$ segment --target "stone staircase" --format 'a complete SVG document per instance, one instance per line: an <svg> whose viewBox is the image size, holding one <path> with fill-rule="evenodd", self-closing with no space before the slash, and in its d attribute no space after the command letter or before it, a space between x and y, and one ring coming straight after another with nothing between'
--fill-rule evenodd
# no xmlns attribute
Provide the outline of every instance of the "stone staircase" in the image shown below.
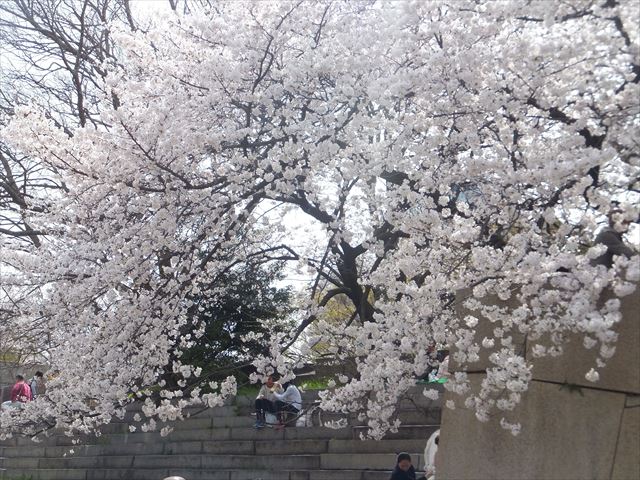
<svg viewBox="0 0 640 480"><path fill-rule="evenodd" d="M420 395L413 395L413 400L403 400L399 414L403 424L397 433L389 434L383 441L359 440L364 427L351 420L348 427L337 430L319 426L256 430L252 427L255 419L250 414L252 398L239 397L233 405L198 411L184 421L174 424L174 432L163 438L158 432L129 432L126 423L116 422L103 427L101 436L83 437L81 445L73 445L72 439L58 433L38 444L24 438L16 438L0 443L0 480L161 480L170 475L182 476L187 480L388 480L397 452L404 451L411 452L416 468L422 468L422 453L428 437L439 426L440 406ZM306 405L313 400L313 394L304 394L303 401ZM330 418L323 414L323 422ZM135 414L135 407L128 413Z"/></svg>

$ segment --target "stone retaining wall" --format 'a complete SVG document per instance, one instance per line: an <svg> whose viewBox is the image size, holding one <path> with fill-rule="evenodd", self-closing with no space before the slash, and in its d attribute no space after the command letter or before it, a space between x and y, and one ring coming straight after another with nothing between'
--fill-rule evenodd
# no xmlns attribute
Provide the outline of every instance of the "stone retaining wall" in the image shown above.
<svg viewBox="0 0 640 480"><path fill-rule="evenodd" d="M455 410L443 409L440 445L438 479L474 480L489 479L493 480L598 479L634 480L640 479L640 292L622 299L623 320L618 326L619 339L615 355L604 369L599 369L600 379L597 383L589 383L583 376L594 363L596 352L584 349L579 339L572 341L562 357L553 359L533 359L528 352L527 357L533 364L533 380L514 416L522 423L522 433L515 437L499 426L499 418L493 418L487 423L480 423L471 412L460 407ZM483 373L469 373L472 386L478 387ZM444 400L460 400L456 395L446 392Z"/></svg>

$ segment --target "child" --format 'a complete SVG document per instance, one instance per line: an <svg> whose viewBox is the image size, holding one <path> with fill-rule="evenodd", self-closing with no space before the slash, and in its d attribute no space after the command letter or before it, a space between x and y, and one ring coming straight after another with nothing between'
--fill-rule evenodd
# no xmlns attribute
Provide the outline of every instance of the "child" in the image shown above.
<svg viewBox="0 0 640 480"><path fill-rule="evenodd" d="M402 452L397 457L396 466L391 475L390 480L416 480L415 471L414 467L412 465L411 456L407 453Z"/></svg>

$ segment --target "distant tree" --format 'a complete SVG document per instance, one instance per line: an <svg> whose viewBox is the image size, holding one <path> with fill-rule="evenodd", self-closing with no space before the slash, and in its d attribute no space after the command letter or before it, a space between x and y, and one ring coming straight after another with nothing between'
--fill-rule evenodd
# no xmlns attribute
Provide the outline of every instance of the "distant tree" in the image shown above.
<svg viewBox="0 0 640 480"><path fill-rule="evenodd" d="M211 288L220 293L216 295L205 287L191 299L194 303L189 324L200 325L202 334L194 339L194 345L183 351L180 361L202 368L201 378L209 380L223 380L230 372L235 372L246 380L247 373L252 370L251 361L255 356L268 354L268 342L274 334L291 332L296 326L289 316L293 309L291 287L279 287L275 284L282 279L282 264L262 266L250 265L242 268L235 269L221 277L218 282L224 288ZM248 338L244 337L251 333L261 335L259 340L253 335Z"/></svg>

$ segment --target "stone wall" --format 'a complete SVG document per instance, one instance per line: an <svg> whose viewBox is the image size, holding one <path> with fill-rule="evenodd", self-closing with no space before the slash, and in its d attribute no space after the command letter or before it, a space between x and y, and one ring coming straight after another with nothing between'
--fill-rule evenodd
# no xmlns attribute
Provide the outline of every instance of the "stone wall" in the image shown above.
<svg viewBox="0 0 640 480"><path fill-rule="evenodd" d="M15 370L15 365L2 362L0 362L0 402L8 400L10 396L10 391L11 387L15 381L14 377L17 372Z"/></svg>
<svg viewBox="0 0 640 480"><path fill-rule="evenodd" d="M604 369L599 369L600 379L597 383L589 383L583 376L594 363L597 352L583 349L582 342L575 337L561 358L533 359L528 351L526 356L533 364L533 380L515 413L523 428L521 434L515 437L499 426L499 418L493 418L487 423L480 423L471 412L462 408L443 410L439 457L438 479L475 480L486 479L499 480L594 479L640 480L640 293L622 299L623 320L618 326L619 338L615 355ZM483 373L469 373L473 388L478 386ZM444 399L460 400L457 396L447 392ZM478 332L481 339L488 332Z"/></svg>
<svg viewBox="0 0 640 480"><path fill-rule="evenodd" d="M15 365L3 362L0 362L0 385L5 385L14 383L14 375L16 374L15 369Z"/></svg>

